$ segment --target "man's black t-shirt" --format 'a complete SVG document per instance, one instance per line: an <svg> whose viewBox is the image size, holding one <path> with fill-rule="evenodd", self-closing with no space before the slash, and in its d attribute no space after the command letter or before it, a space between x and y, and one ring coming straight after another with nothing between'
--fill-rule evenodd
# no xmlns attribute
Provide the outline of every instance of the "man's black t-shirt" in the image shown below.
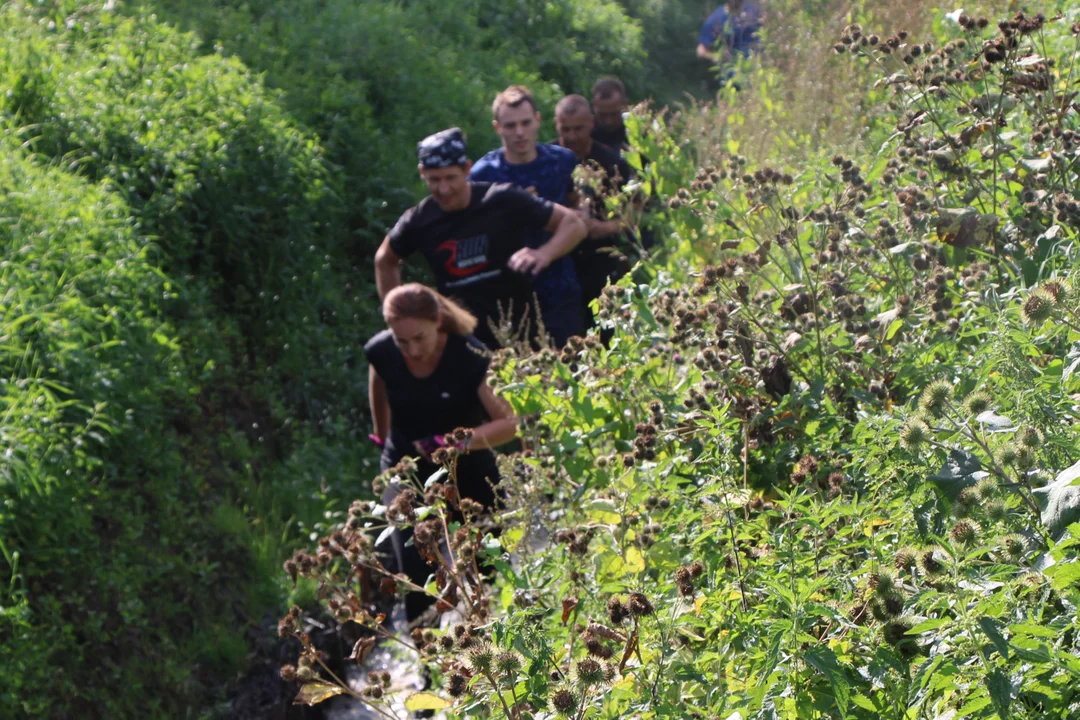
<svg viewBox="0 0 1080 720"><path fill-rule="evenodd" d="M435 435L444 435L459 427L474 428L490 419L477 393L485 379L490 360L485 349L475 337L449 333L442 356L434 371L426 378L417 378L408 369L404 359L389 330L384 330L370 339L364 347L365 355L384 383L391 412L391 428L384 447L384 465L394 465L407 455L415 455L413 443Z"/></svg>
<svg viewBox="0 0 1080 720"><path fill-rule="evenodd" d="M609 128L598 125L595 125L591 133L593 140L616 150L620 151L624 151L630 148L627 131L624 123L620 123L616 128Z"/></svg>
<svg viewBox="0 0 1080 720"><path fill-rule="evenodd" d="M580 196L589 199L592 205L594 217L605 220L610 218L605 208L605 198L619 191L631 178L633 171L630 165L616 150L594 140L589 153L580 163L587 169L601 174L599 187L587 181L579 184L577 191ZM587 302L597 297L610 279L615 279L626 270L626 263L606 249L617 247L625 239L621 233L607 238L587 239L579 245L574 254L575 265L583 291L583 298Z"/></svg>
<svg viewBox="0 0 1080 720"><path fill-rule="evenodd" d="M525 246L526 231L544 229L554 212L554 205L512 185L472 182L470 204L466 209L448 212L442 210L431 196L403 214L388 236L391 249L402 258L421 252L433 270L438 291L461 302L480 320L475 335L489 347L498 347L488 321L498 322L501 308L504 313L510 308L515 329L519 328L528 308L533 305L532 287L528 277L508 270L507 263L512 255ZM530 335L536 332L536 313L535 309L528 312Z"/></svg>
<svg viewBox="0 0 1080 720"><path fill-rule="evenodd" d="M594 140L589 153L581 164L588 165L594 165L604 171L605 177L603 183L604 194L616 192L622 188L632 176L633 170L629 164L618 151L609 146Z"/></svg>

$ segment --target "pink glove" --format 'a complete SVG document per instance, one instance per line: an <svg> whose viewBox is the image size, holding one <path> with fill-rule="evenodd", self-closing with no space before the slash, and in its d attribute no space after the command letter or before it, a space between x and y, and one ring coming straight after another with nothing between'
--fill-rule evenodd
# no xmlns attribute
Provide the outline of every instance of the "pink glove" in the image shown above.
<svg viewBox="0 0 1080 720"><path fill-rule="evenodd" d="M385 440L373 433L368 435L368 439L375 445L381 449L385 447Z"/></svg>
<svg viewBox="0 0 1080 720"><path fill-rule="evenodd" d="M445 447L447 443L442 435L434 435L414 443L418 450L429 456L441 447Z"/></svg>

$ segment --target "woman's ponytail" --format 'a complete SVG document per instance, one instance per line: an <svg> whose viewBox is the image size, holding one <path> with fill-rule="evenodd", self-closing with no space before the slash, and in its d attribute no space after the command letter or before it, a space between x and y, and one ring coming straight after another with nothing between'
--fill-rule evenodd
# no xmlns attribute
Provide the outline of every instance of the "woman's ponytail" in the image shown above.
<svg viewBox="0 0 1080 720"><path fill-rule="evenodd" d="M389 322L401 318L419 319L433 321L440 321L440 329L446 332L462 335L470 335L477 327L477 319L466 309L433 289L419 283L409 283L393 289L386 296L383 303L384 318Z"/></svg>

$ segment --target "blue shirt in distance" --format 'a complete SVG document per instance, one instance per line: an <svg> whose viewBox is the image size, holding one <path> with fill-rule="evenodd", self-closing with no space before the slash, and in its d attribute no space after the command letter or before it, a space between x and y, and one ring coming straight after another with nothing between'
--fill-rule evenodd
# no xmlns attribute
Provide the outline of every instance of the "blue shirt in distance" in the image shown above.
<svg viewBox="0 0 1080 720"><path fill-rule="evenodd" d="M722 5L709 16L702 26L699 36L699 43L711 50L717 49L719 40L723 38L724 45L733 53L748 55L755 49L758 41L757 32L761 26L762 9L760 4L747 0L738 14L733 15L729 14L726 5Z"/></svg>

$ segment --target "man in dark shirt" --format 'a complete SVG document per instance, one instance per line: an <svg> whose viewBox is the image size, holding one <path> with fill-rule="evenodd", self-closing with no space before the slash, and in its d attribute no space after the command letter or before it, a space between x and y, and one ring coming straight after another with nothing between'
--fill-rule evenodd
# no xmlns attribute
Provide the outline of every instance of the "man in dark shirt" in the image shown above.
<svg viewBox="0 0 1080 720"><path fill-rule="evenodd" d="M591 135L593 139L609 147L622 152L629 149L628 135L623 118L628 106L628 102L625 87L618 78L609 77L598 80L594 85L592 91L592 109L595 114L595 125Z"/></svg>
<svg viewBox="0 0 1080 720"><path fill-rule="evenodd" d="M424 139L418 146L419 169L431 195L404 213L382 243L375 256L377 286L381 298L401 283L401 260L420 251L432 269L438 291L461 301L480 321L474 335L491 348L501 346L491 325L533 338L537 325L530 280L558 259L570 253L586 235L585 225L575 212L510 185L468 181L470 167L463 133L455 127ZM525 233L530 230L551 233L549 241L536 248L525 246Z"/></svg>
<svg viewBox="0 0 1080 720"><path fill-rule="evenodd" d="M493 104L493 125L502 140L502 147L488 153L475 163L470 173L470 180L513 184L526 189L543 199L562 205L567 204L577 160L573 153L561 147L536 142L541 120L530 92L522 86L513 86L498 94ZM583 334L584 327L581 309L581 289L573 261L567 257L555 261L534 278L533 284L540 306L545 328L557 347L562 347L570 336ZM531 232L526 235L526 245L539 248L549 239L545 232Z"/></svg>
<svg viewBox="0 0 1080 720"><path fill-rule="evenodd" d="M728 0L725 4L714 11L706 20L701 28L697 50L697 57L710 61L719 66L727 65L739 55L747 56L756 49L758 40L757 33L762 23L762 9L759 3L749 0Z"/></svg>
<svg viewBox="0 0 1080 720"><path fill-rule="evenodd" d="M587 304L598 297L609 280L615 280L628 270L628 263L624 255L618 251L626 232L621 218L610 213L605 201L620 190L631 177L632 169L617 151L593 139L594 116L587 100L579 95L568 95L556 105L555 124L559 136L557 143L573 152L582 166L576 190L577 205L588 228L588 237L576 250L573 257L582 286L587 322L591 326L591 314Z"/></svg>

